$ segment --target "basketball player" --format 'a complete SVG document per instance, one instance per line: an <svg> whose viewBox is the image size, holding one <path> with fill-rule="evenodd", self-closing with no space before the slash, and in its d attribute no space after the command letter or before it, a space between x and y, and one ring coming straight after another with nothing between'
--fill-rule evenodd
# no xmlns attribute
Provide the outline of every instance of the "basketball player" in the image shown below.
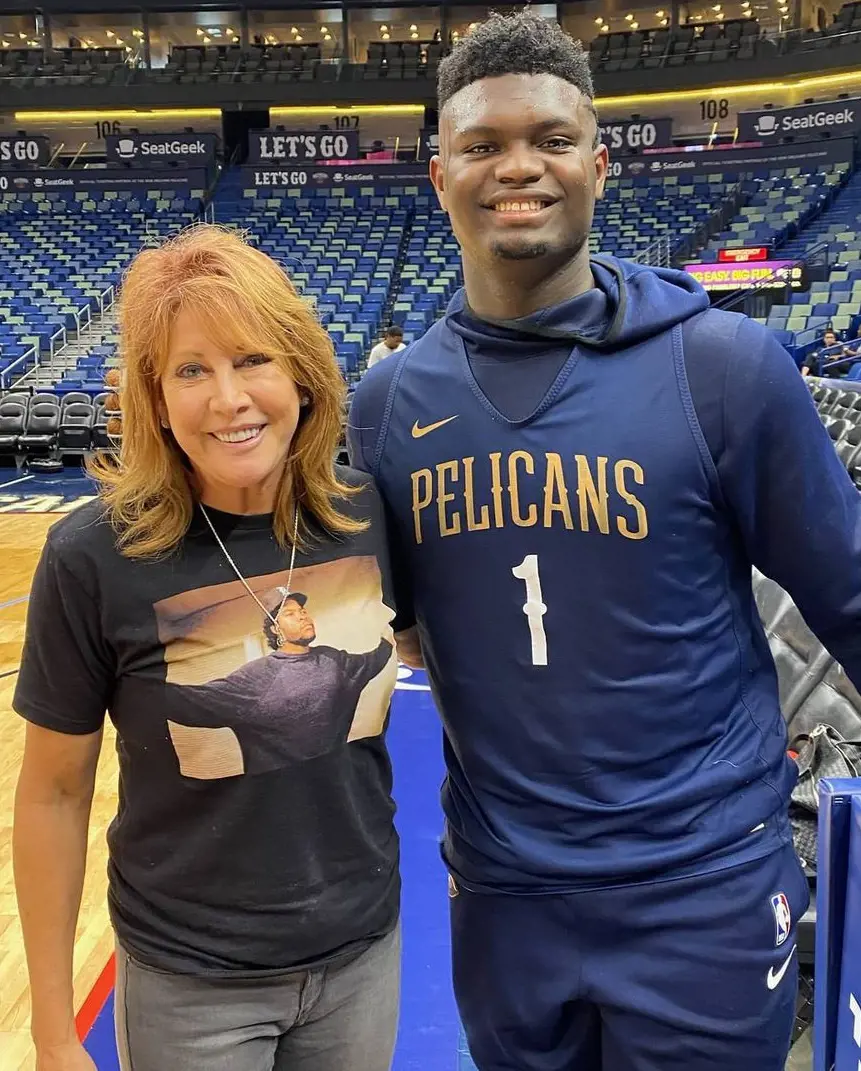
<svg viewBox="0 0 861 1071"><path fill-rule="evenodd" d="M795 929L810 895L791 842L786 806L797 773L787 754L774 667L750 592L753 564L787 588L820 638L861 686L861 499L844 472L793 362L765 328L742 316L710 310L708 296L687 274L588 255L594 201L603 195L609 157L597 129L587 57L558 27L527 14L491 18L467 37L439 67L440 151L430 175L462 249L465 286L425 337L371 371L356 392L350 430L352 461L374 475L387 505L401 575L398 627L410 662L423 655L445 728L444 859L450 872L455 995L479 1071L780 1071L792 1029L797 968Z"/></svg>

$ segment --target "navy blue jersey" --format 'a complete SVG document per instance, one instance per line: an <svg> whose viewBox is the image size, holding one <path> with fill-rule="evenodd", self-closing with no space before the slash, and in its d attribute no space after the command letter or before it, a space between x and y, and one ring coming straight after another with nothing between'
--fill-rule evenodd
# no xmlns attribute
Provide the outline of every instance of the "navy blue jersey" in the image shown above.
<svg viewBox="0 0 861 1071"><path fill-rule="evenodd" d="M811 627L861 686L861 499L843 469L794 363L766 330L747 318L711 310L705 293L685 274L607 260L592 267L610 307L601 333L579 332L562 305L510 326L538 354L565 343L569 352L531 414L513 419L484 392L475 371L476 324L459 293L447 313L422 339L369 373L357 391L350 419L351 460L375 477L388 509L399 579L399 625L416 622L443 725L447 772L443 793L446 860L464 887L537 893L702 872L764 855L790 839L786 805L796 776L778 703L775 669L750 590L752 564L789 590ZM500 325L488 325L485 346L493 348Z"/></svg>

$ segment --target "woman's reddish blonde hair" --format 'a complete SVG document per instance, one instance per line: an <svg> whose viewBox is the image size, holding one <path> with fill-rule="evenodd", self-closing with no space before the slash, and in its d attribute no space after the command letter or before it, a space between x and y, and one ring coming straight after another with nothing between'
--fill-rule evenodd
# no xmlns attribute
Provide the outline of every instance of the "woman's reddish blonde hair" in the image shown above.
<svg viewBox="0 0 861 1071"><path fill-rule="evenodd" d="M127 270L120 293L120 330L122 437L118 459L102 454L89 463L124 554L132 558L154 557L172 550L189 530L194 500L187 461L172 436L159 425L160 377L166 361L173 323L180 309L192 311L214 342L236 353L263 353L280 363L309 401L292 443L276 498L274 525L276 537L285 546L292 534L293 501L333 534L361 531L366 525L340 511L337 503L356 490L338 480L333 463L342 428L346 387L335 359L333 344L308 302L299 295L288 276L275 261L250 245L238 232L214 225L202 224L191 227L160 246L140 252Z"/></svg>

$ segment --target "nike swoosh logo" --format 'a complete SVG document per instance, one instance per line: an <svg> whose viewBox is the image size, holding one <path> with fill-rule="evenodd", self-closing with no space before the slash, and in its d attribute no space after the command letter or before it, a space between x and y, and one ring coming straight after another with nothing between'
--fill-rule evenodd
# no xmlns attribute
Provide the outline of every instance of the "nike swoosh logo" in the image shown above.
<svg viewBox="0 0 861 1071"><path fill-rule="evenodd" d="M767 977L767 985L770 990L774 990L780 983L789 967L796 950L797 945L793 947L786 959L776 971L772 966L769 971Z"/></svg>
<svg viewBox="0 0 861 1071"><path fill-rule="evenodd" d="M442 427L457 418L457 415L444 419L421 428L416 420L412 428L412 437L418 439Z"/></svg>

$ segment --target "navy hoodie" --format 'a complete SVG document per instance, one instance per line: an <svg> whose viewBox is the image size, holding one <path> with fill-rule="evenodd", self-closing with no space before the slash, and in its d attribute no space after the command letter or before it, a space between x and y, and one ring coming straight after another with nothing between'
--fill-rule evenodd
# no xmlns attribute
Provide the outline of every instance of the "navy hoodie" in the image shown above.
<svg viewBox="0 0 861 1071"><path fill-rule="evenodd" d="M861 687L861 499L840 463L796 366L767 329L744 317L710 309L706 294L688 275L605 258L592 262L595 290L517 321L487 324L468 309L462 292L425 336L369 373L356 391L348 432L352 463L373 475L387 505L398 586L398 628L417 623L433 692L443 721L447 775L443 789L445 861L467 889L543 893L707 872L765 855L791 839L786 807L796 777L778 701L775 669L750 590L753 565L790 592L809 625Z"/></svg>

